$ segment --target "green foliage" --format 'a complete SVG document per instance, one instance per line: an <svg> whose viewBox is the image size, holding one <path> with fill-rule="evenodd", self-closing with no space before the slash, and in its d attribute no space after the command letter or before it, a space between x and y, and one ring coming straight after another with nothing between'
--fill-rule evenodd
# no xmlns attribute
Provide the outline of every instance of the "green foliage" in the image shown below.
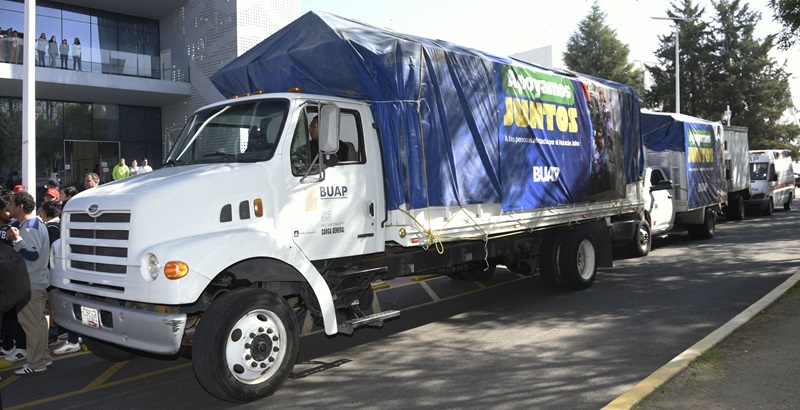
<svg viewBox="0 0 800 410"><path fill-rule="evenodd" d="M633 64L628 61L630 50L628 46L620 42L617 38L616 31L605 24L606 15L595 2L592 7L590 14L581 21L576 32L572 33L567 43L567 50L563 56L564 62L569 69L578 72L614 81L634 87L640 94L643 90L643 71L635 68Z"/></svg>
<svg viewBox="0 0 800 410"><path fill-rule="evenodd" d="M714 121L719 121L728 104L732 112L731 125L747 127L751 149L789 149L798 156L798 147L791 142L800 134L800 128L795 125L782 123L781 118L786 108L792 106L789 78L784 66L779 65L767 54L775 45L773 35L760 40L754 36L754 28L761 18L760 13L753 11L739 0L724 0L712 1L714 15L710 23L705 22L705 9L695 6L691 0L683 0L680 4L673 3L667 15L691 19L679 25L681 113ZM660 45L656 53L661 65L647 68L656 84L646 93L641 106L665 112L675 112L675 39L673 34L659 37Z"/></svg>
<svg viewBox="0 0 800 410"><path fill-rule="evenodd" d="M782 49L788 50L791 47L800 39L800 0L770 0L769 5L775 13L776 20L782 23L782 30L778 35L778 43Z"/></svg>

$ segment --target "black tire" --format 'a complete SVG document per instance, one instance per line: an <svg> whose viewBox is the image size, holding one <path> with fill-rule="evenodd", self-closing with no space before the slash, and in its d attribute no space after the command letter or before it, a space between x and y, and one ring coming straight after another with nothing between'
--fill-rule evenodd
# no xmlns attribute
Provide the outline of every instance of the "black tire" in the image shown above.
<svg viewBox="0 0 800 410"><path fill-rule="evenodd" d="M650 224L647 220L643 220L638 223L635 235L629 246L631 253L636 257L643 257L649 254L652 244L652 238Z"/></svg>
<svg viewBox="0 0 800 410"><path fill-rule="evenodd" d="M689 235L692 239L709 239L713 238L715 231L715 226L716 220L714 212L710 209L706 209L704 215L704 219L703 223L695 225L690 225L687 227Z"/></svg>
<svg viewBox="0 0 800 410"><path fill-rule="evenodd" d="M589 233L578 230L567 233L562 239L559 254L559 269L563 285L568 288L579 290L589 288L593 283L596 277L597 265L597 253L593 238Z"/></svg>
<svg viewBox="0 0 800 410"><path fill-rule="evenodd" d="M538 259L540 276L543 283L547 286L553 288L562 288L563 286L559 265L559 257L561 245L561 240L564 235L560 232L545 236L540 246L540 250Z"/></svg>
<svg viewBox="0 0 800 410"><path fill-rule="evenodd" d="M299 349L299 329L292 309L282 297L263 289L247 288L230 291L212 304L202 317L194 338L192 363L196 377L205 390L217 398L232 402L247 402L269 396L279 389L289 376L296 361Z"/></svg>
<svg viewBox="0 0 800 410"><path fill-rule="evenodd" d="M726 210L726 216L728 220L733 221L742 221L745 217L745 208L743 198L740 196L736 196L729 204Z"/></svg>
<svg viewBox="0 0 800 410"><path fill-rule="evenodd" d="M764 215L769 216L773 215L774 211L774 206L773 199L771 198L769 198L766 208L764 212Z"/></svg>
<svg viewBox="0 0 800 410"><path fill-rule="evenodd" d="M496 264L490 264L487 270L485 263L481 262L482 267L472 269L448 275L452 279L457 280L478 281L482 281L487 280L493 276L496 270Z"/></svg>
<svg viewBox="0 0 800 410"><path fill-rule="evenodd" d="M130 360L138 356L136 353L123 347L122 347L93 338L82 336L83 341L92 354L104 360L114 362L121 362Z"/></svg>
<svg viewBox="0 0 800 410"><path fill-rule="evenodd" d="M790 196L788 200L784 205L784 210L788 211L792 209L792 202L793 198Z"/></svg>

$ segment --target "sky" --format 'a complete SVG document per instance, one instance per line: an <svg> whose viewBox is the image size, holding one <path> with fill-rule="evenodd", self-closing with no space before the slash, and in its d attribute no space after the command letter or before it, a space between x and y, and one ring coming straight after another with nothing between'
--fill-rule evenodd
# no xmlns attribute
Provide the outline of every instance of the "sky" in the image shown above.
<svg viewBox="0 0 800 410"><path fill-rule="evenodd" d="M301 14L311 11L324 11L402 33L443 40L499 55L509 55L549 45L553 48L553 66L564 67L561 58L569 38L577 29L579 22L589 14L595 0L457 0L407 0L397 1L363 0L301 0ZM616 31L618 40L630 47L630 59L638 63L657 64L654 54L659 45L659 36L668 35L674 31L673 22L655 19L651 17L667 17L667 11L672 9L668 0L598 0L599 6L606 15L606 24ZM775 49L771 55L779 64L787 63L786 70L791 74L790 83L794 104L800 110L800 44L785 52ZM773 20L772 10L767 7L768 0L742 0L742 4L749 3L751 10L759 11L762 16L755 33L757 39L777 33L781 26ZM715 13L709 0L695 0L695 4L705 7L704 17L710 22ZM680 43L692 40L680 38Z"/></svg>

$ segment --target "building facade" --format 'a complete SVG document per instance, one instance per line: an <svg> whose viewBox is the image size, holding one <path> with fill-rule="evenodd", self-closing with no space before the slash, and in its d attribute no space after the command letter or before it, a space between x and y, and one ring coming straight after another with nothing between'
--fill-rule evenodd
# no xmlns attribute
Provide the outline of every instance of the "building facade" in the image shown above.
<svg viewBox="0 0 800 410"><path fill-rule="evenodd" d="M24 53L34 52L36 89L35 122L37 187L57 173L63 185L74 185L80 189L86 172L98 172L103 182L111 180L111 171L121 156L128 161L147 158L152 166L158 167L187 118L200 106L223 99L208 79L215 71L299 16L299 0L139 0L135 2L92 0L36 1L35 33L24 33L24 4L22 0L0 0L0 90L0 183L8 187L18 183L22 161L22 86ZM36 41L43 34L46 41Z"/></svg>

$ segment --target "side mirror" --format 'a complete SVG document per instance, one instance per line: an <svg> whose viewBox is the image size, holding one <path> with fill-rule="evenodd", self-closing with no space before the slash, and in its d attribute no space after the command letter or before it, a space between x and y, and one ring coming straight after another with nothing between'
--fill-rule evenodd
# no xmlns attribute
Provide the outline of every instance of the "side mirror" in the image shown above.
<svg viewBox="0 0 800 410"><path fill-rule="evenodd" d="M770 175L770 181L773 182L777 182L778 180L778 175L775 173L774 173Z"/></svg>
<svg viewBox="0 0 800 410"><path fill-rule="evenodd" d="M673 181L671 180L660 180L656 186L652 186L650 189L651 192L656 191L674 189Z"/></svg>
<svg viewBox="0 0 800 410"><path fill-rule="evenodd" d="M330 155L336 153L339 147L339 122L340 114L338 106L331 104L325 104L320 109L319 120L318 124L319 130L319 146L320 154L325 155Z"/></svg>

